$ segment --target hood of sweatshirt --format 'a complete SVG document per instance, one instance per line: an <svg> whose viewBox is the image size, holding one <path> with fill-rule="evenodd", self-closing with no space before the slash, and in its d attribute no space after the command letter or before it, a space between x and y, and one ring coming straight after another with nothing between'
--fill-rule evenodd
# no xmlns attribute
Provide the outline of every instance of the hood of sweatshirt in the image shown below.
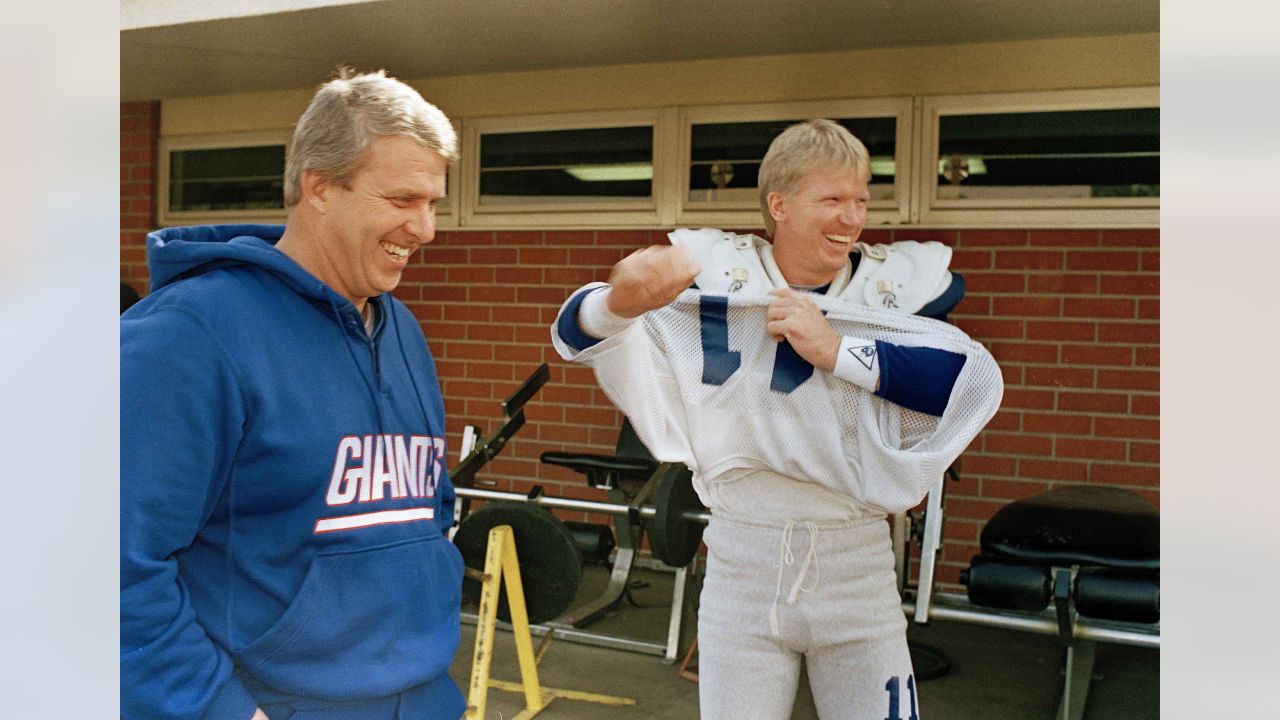
<svg viewBox="0 0 1280 720"><path fill-rule="evenodd" d="M348 301L275 247L285 230L283 225L259 224L174 227L151 232L147 237L148 264L153 292L172 283L219 268L237 265L253 265L273 272L298 293L327 305L336 303L340 307Z"/></svg>

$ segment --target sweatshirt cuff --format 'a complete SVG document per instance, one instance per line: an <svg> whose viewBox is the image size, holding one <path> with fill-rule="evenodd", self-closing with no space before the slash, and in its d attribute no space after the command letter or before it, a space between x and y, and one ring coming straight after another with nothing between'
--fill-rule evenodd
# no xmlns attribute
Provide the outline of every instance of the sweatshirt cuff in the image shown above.
<svg viewBox="0 0 1280 720"><path fill-rule="evenodd" d="M881 372L878 349L879 342L850 336L841 337L836 362L832 374L836 377L874 392L878 389Z"/></svg>
<svg viewBox="0 0 1280 720"><path fill-rule="evenodd" d="M202 716L200 720L251 720L258 706L257 702L237 676L232 675L219 690L212 703Z"/></svg>

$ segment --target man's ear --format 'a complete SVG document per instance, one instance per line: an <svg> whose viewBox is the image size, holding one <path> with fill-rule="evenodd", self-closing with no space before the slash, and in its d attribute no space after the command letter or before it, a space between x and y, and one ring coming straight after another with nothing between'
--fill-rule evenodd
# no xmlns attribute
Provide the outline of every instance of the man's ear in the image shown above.
<svg viewBox="0 0 1280 720"><path fill-rule="evenodd" d="M310 204L317 210L322 213L326 212L328 196L332 190L332 184L320 174L311 170L307 170L302 173L301 181L302 201Z"/></svg>
<svg viewBox="0 0 1280 720"><path fill-rule="evenodd" d="M785 200L782 194L776 191L772 191L766 197L766 204L771 218L776 222L782 219L785 214Z"/></svg>

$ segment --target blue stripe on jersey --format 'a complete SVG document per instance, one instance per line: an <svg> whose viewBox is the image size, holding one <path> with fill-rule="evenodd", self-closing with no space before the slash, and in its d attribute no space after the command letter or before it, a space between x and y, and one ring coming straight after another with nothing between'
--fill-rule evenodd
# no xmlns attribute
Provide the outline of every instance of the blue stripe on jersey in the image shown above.
<svg viewBox="0 0 1280 720"><path fill-rule="evenodd" d="M771 378L770 389L776 392L789 393L799 386L813 374L814 366L804 359L786 339L779 343L775 353L774 369Z"/></svg>
<svg viewBox="0 0 1280 720"><path fill-rule="evenodd" d="M952 390L967 357L961 354L929 347L905 347L877 340L876 345L881 364L879 387L875 394L895 404L935 416L941 416L947 405Z"/></svg>
<svg viewBox="0 0 1280 720"><path fill-rule="evenodd" d="M741 352L728 350L728 335L727 320L728 296L700 295L700 329L703 354L703 373L702 380L703 384L722 385L741 366Z"/></svg>
<svg viewBox="0 0 1280 720"><path fill-rule="evenodd" d="M564 310L560 315L557 328L561 339L572 348L579 351L587 349L602 341L602 338L596 338L583 332L578 325L578 317L582 303L588 294L599 288L591 288L590 290L578 292L569 299Z"/></svg>

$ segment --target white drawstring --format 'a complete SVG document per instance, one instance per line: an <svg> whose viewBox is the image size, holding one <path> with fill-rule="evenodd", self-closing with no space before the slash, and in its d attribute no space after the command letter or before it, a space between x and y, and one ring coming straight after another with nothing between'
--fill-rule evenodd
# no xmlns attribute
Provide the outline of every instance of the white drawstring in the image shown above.
<svg viewBox="0 0 1280 720"><path fill-rule="evenodd" d="M809 548L786 601L788 605L794 604L800 592L809 592L816 588L820 577L820 569L817 565L816 543L818 529L815 522L805 522L805 528L809 535ZM777 613L781 590L784 569L794 564L794 557L791 547L791 543L795 522L789 520L783 531L780 553L779 571L776 584L775 597L769 613L770 628L775 637L780 636ZM815 570L815 580L811 587L802 587L811 564Z"/></svg>

